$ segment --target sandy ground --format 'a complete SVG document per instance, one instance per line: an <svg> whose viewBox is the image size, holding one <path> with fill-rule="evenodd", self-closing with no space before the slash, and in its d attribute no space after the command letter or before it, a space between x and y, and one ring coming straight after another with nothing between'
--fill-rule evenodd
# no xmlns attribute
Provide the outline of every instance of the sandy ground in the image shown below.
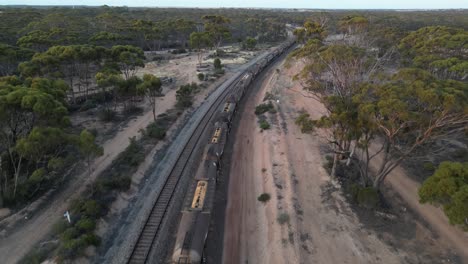
<svg viewBox="0 0 468 264"><path fill-rule="evenodd" d="M66 188L53 197L54 199L19 226L10 230L0 238L0 263L15 263L51 231L53 225L63 214L67 209L68 203L79 196L86 188L86 186L93 182L99 174L105 170L119 154L128 146L130 137L136 136L140 136L139 130L145 128L149 123L153 121L153 115L149 108L144 114L133 119L126 126L122 128L111 138L103 142L104 155L93 161L91 175L84 173L74 176L70 181ZM160 114L173 107L175 103L175 99L176 89L167 89L164 97L158 98L156 112L156 114ZM232 73L228 72L197 95L195 101L194 106L199 105L209 93L221 82L229 77ZM8 227L12 225L18 220L17 216L13 215L1 222ZM122 200L118 200L114 212L119 211L126 202L129 196L124 196ZM150 166L148 157L136 173L141 176L143 171ZM86 127L92 123L96 123L95 117L91 117L90 120L79 120L80 124ZM178 79L179 80L188 81L186 76ZM149 67L144 71L154 73ZM168 72L175 67L170 66ZM150 154L154 154L156 150L152 150ZM29 210L26 207L23 212Z"/></svg>
<svg viewBox="0 0 468 264"><path fill-rule="evenodd" d="M325 142L323 134L313 135L302 134L294 123L298 111L304 109L314 118L320 117L324 112L322 105L312 99L302 96L300 86L296 83L291 82L291 76L298 70L297 65L288 70L278 66L280 72L271 70L257 91L249 98L244 110L239 113L242 117L236 137L231 165L224 238L223 263L429 263L420 259L419 255L429 255L430 263L444 263L441 257L449 247L458 247L450 242L460 243L459 250L466 252L463 233L449 226L446 220L440 220L440 210L430 206L420 206L417 201L416 185L410 183L401 170L394 171L401 176L390 176L389 181L409 204L438 231L443 231L439 236L435 235L422 224L417 222L411 238L405 238L403 245L388 245L384 236L364 227L343 196L338 183L330 179L323 167L323 154L321 150ZM254 109L263 99L267 91L277 95L280 103L276 105L279 111L277 114L266 114L272 129L261 132L258 125L258 119L254 114ZM272 199L264 204L256 200L261 193L269 193ZM280 214L288 214L289 222L282 225L276 220ZM426 248L424 252L416 252L412 247L404 248L409 243ZM445 239L446 234L453 239Z"/></svg>

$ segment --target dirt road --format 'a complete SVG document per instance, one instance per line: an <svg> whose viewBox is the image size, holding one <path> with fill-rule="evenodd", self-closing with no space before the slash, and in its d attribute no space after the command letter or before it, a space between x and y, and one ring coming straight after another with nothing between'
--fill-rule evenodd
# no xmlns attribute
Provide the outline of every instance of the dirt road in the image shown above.
<svg viewBox="0 0 468 264"><path fill-rule="evenodd" d="M292 115L302 107L313 107L312 114L319 116L322 109L319 105L302 105L296 99L296 93L288 92L288 98L280 98L281 105L277 114L268 114L272 129L260 132L254 112L254 107L262 101L266 92L274 92L280 82L279 78L281 74L272 70L261 84L259 91L250 98L243 112L233 152L226 216L223 263L311 263L312 258L314 263L376 263L381 257L388 263L399 263L399 257L391 252L389 248L373 235L361 230L357 221L338 192L333 192L330 197L325 198L322 191L326 186L335 186L322 167L322 158L319 148L321 143L319 138L301 134L296 128ZM271 194L271 200L264 204L256 200L261 193ZM281 225L277 219L281 216L290 220Z"/></svg>
<svg viewBox="0 0 468 264"><path fill-rule="evenodd" d="M312 99L303 96L299 85L291 80L292 75L299 70L297 65L288 70L278 66L279 71L271 70L262 82L258 83L257 90L249 97L245 107L238 115L242 115L237 133L231 161L227 208L226 209L223 259L223 263L419 263L442 263L451 246L444 243L421 223L416 223L413 232L401 240L401 244L391 244L385 239L392 234L374 232L363 225L345 199L338 183L330 179L323 166L323 154L321 150L325 144L325 134L319 131L316 135L302 134L293 122L299 110L304 109L315 119L320 117L324 112L322 105ZM267 91L274 94L280 102L275 104L278 114L267 114L267 119L271 125L271 129L261 132L254 112L255 106L261 103ZM411 205L411 199L417 202L413 185L399 182L400 177L393 177L391 184L402 185L397 189ZM271 199L264 204L256 200L261 193L271 194ZM278 217L286 218L286 223L280 224ZM397 222L402 220L393 218L389 222ZM433 212L433 217L438 218L437 213Z"/></svg>

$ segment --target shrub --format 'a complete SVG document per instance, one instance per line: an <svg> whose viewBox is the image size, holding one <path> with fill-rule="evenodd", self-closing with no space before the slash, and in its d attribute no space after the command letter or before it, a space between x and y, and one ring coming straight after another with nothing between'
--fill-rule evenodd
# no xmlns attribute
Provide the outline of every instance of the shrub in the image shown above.
<svg viewBox="0 0 468 264"><path fill-rule="evenodd" d="M281 225L286 224L284 223L289 223L290 218L288 214L286 213L281 213L277 218L278 223Z"/></svg>
<svg viewBox="0 0 468 264"><path fill-rule="evenodd" d="M198 75L197 76L200 81L203 81L205 79L205 75L202 73L198 73Z"/></svg>
<svg viewBox="0 0 468 264"><path fill-rule="evenodd" d="M95 100L91 99L87 100L86 100L80 108L79 111L86 111L90 109L96 108L97 106L97 102Z"/></svg>
<svg viewBox="0 0 468 264"><path fill-rule="evenodd" d="M176 106L179 108L187 108L191 106L193 102L193 97L199 90L198 86L195 82L190 84L183 85L177 90L176 95L176 99L177 101Z"/></svg>
<svg viewBox="0 0 468 264"><path fill-rule="evenodd" d="M258 196L257 200L261 202L265 203L270 200L271 196L270 198L270 194L266 193L263 193L259 196Z"/></svg>
<svg viewBox="0 0 468 264"><path fill-rule="evenodd" d="M214 68L217 69L222 69L222 67L221 60L219 58L215 58L214 61Z"/></svg>
<svg viewBox="0 0 468 264"><path fill-rule="evenodd" d="M275 100L275 96L271 93L270 92L266 92L265 96L264 97L263 101L266 101Z"/></svg>
<svg viewBox="0 0 468 264"><path fill-rule="evenodd" d="M264 103L257 106L256 106L255 110L255 114L258 115L263 114L274 109L274 105L270 102L266 103Z"/></svg>
<svg viewBox="0 0 468 264"><path fill-rule="evenodd" d="M100 111L99 110L98 116L101 121L107 122L114 121L116 119L117 113L114 111L110 109L104 109Z"/></svg>
<svg viewBox="0 0 468 264"><path fill-rule="evenodd" d="M434 171L436 168L433 163L429 162L425 162L423 165L423 168L428 171Z"/></svg>
<svg viewBox="0 0 468 264"><path fill-rule="evenodd" d="M69 241L79 236L80 234L79 230L77 228L73 227L70 227L65 230L65 231L60 234L60 239L63 241Z"/></svg>
<svg viewBox="0 0 468 264"><path fill-rule="evenodd" d="M268 121L264 120L261 120L260 123L260 127L262 130L266 130L270 129L270 123L269 125Z"/></svg>
<svg viewBox="0 0 468 264"><path fill-rule="evenodd" d="M152 124L148 125L144 133L145 136L152 138L161 140L164 139L164 138L166 134L166 130L163 128L154 123L150 123Z"/></svg>
<svg viewBox="0 0 468 264"><path fill-rule="evenodd" d="M378 191L372 187L363 187L356 184L354 184L350 186L351 190L351 194L356 202L361 206L365 207L366 208L373 209L377 208L380 202L380 199Z"/></svg>
<svg viewBox="0 0 468 264"><path fill-rule="evenodd" d="M83 235L80 238L80 239L84 245L88 246L91 245L95 246L99 246L101 239L97 235L90 233Z"/></svg>
<svg viewBox="0 0 468 264"><path fill-rule="evenodd" d="M310 115L307 113L303 112L296 118L295 123L296 125L300 126L302 134L303 133L309 133L313 131L314 129L314 121L310 119Z"/></svg>
<svg viewBox="0 0 468 264"><path fill-rule="evenodd" d="M96 226L96 224L95 220L91 219L87 217L84 217L78 221L75 225L77 228L83 232L89 232L94 230Z"/></svg>
<svg viewBox="0 0 468 264"><path fill-rule="evenodd" d="M94 200L89 199L84 202L81 209L82 209L82 211L85 215L95 217L99 215L101 210L101 208L99 204Z"/></svg>
<svg viewBox="0 0 468 264"><path fill-rule="evenodd" d="M115 177L113 177L110 179L103 180L101 183L106 189L114 190L125 191L129 189L131 184L131 177L127 175L123 176Z"/></svg>
<svg viewBox="0 0 468 264"><path fill-rule="evenodd" d="M120 165L125 164L123 165L128 165L132 167L135 167L139 165L144 159L144 153L142 145L137 141L135 137L131 137L133 138L130 138L130 143L125 150L121 153L119 155L115 161L113 162L115 166Z"/></svg>

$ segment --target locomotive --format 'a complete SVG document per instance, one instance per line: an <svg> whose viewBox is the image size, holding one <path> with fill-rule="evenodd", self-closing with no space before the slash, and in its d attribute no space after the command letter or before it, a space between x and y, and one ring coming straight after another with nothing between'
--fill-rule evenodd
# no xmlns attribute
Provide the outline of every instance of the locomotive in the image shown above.
<svg viewBox="0 0 468 264"><path fill-rule="evenodd" d="M275 49L262 59L250 67L241 75L240 79L235 85L222 106L214 119L214 124L212 133L207 144L203 151L202 163L195 172L192 183L186 196L181 214L181 219L178 228L174 247L171 258L171 263L184 264L191 264L206 263L203 254L206 240L210 224L211 211L214 203L214 199L221 160L228 134L231 128L232 120L239 102L245 93L247 88L259 73L274 59L280 55L287 49L294 44L294 41L288 41Z"/></svg>

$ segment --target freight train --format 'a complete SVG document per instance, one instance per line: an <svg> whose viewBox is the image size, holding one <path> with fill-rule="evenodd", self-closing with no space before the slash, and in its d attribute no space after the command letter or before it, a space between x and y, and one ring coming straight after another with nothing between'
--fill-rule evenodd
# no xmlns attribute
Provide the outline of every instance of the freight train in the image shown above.
<svg viewBox="0 0 468 264"><path fill-rule="evenodd" d="M214 124L212 133L203 151L202 163L195 172L191 185L185 199L181 214L182 214L178 227L174 249L173 249L170 263L185 264L192 264L205 263L204 254L205 244L210 224L210 219L212 210L219 171L224 148L231 126L232 120L239 102L242 98L250 84L267 65L273 60L294 44L294 41L289 41L276 48L266 56L250 67L242 74L239 81L231 88L232 90L214 119Z"/></svg>

